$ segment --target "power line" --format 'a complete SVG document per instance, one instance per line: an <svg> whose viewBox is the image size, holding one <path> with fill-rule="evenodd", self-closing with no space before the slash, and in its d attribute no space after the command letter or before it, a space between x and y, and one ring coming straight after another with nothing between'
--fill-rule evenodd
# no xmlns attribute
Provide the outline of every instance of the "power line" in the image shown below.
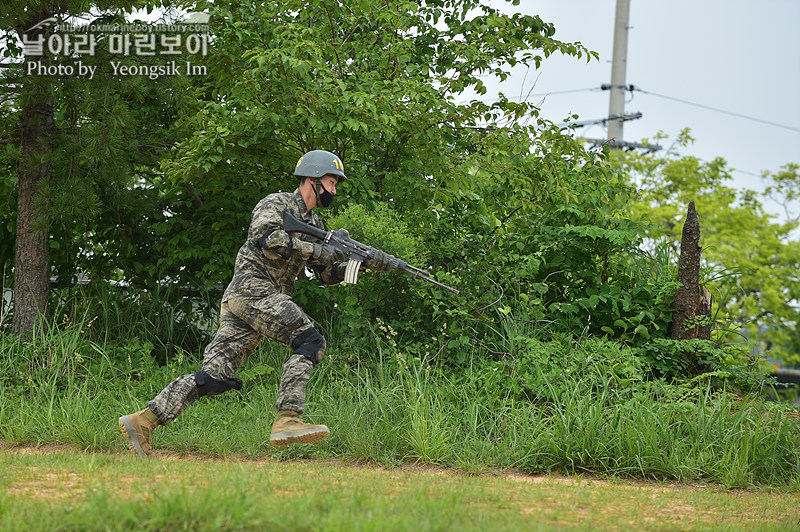
<svg viewBox="0 0 800 532"><path fill-rule="evenodd" d="M632 92L635 91L673 101L713 111L732 116L794 131L800 132L800 128L785 125L721 109L681 99L644 90L631 84L619 86L619 88L624 88ZM576 89L537 94L529 96L541 96L562 94L587 91L596 91L597 87L587 89ZM608 90L617 86L602 84L600 90Z"/></svg>
<svg viewBox="0 0 800 532"><path fill-rule="evenodd" d="M727 115L793 131L800 132L800 128L795 127L782 124L709 106L649 91L644 90L631 84L624 86L625 89L632 92L636 91L645 94L712 111ZM601 87L594 87L529 94L525 96L507 97L510 100L526 100L529 98L541 97L582 92L589 92L609 89L613 87L604 83ZM493 103L501 100L499 97L492 99L479 99L485 103Z"/></svg>
<svg viewBox="0 0 800 532"><path fill-rule="evenodd" d="M536 97L554 95L573 93L579 92L596 91L599 89L596 87L589 87L591 88L576 89L557 91L553 91L541 93L531 94L527 95L530 97Z"/></svg>
<svg viewBox="0 0 800 532"><path fill-rule="evenodd" d="M506 100L518 100L522 101L531 98L541 97L553 95L567 94L572 93L593 91L597 91L600 89L596 87L589 87L591 88L573 89L567 90L528 94L524 96L506 96ZM487 104L501 101L501 98L496 98L486 99L478 98L479 101ZM460 103L467 103L467 101L463 101Z"/></svg>
<svg viewBox="0 0 800 532"><path fill-rule="evenodd" d="M785 125L753 117L716 108L709 106L688 101L677 98L664 95L643 90L637 87L632 87L631 90L673 101L713 111L732 116L757 122L798 132L800 132L800 128Z"/></svg>

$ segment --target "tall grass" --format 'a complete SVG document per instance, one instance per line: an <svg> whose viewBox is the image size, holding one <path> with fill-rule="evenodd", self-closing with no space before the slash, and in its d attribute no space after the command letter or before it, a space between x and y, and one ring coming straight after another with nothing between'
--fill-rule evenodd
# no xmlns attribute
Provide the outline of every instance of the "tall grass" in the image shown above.
<svg viewBox="0 0 800 532"><path fill-rule="evenodd" d="M332 349L327 360L316 367L309 389L306 419L330 425L332 437L317 445L275 449L268 444L281 365L289 351L266 341L240 371L247 382L243 390L199 401L170 426L158 428L153 439L156 450L219 456L275 456L282 458L322 455L389 465L407 461L437 464L477 473L493 468L514 468L532 472L589 473L643 478L715 481L731 487L758 485L800 487L800 422L785 407L731 394L707 385L684 386L621 377L618 373L629 355L617 345L594 339L540 341L511 331L501 347L513 356L514 364L483 359L473 351L471 364L458 369L420 359L402 349L373 346L369 350L382 353L379 363L367 366L357 362L369 358ZM153 363L148 344L134 338L99 341L88 332L88 314L25 343L8 335L0 337L0 439L13 444L66 443L85 449L122 451L126 447L117 429L117 416L139 409L177 375L197 371L200 350L169 359L163 366Z"/></svg>

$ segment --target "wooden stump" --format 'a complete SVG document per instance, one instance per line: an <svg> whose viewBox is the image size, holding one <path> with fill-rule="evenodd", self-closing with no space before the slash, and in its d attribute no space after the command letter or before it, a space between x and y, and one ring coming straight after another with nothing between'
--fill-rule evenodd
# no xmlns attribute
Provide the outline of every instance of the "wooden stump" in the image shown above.
<svg viewBox="0 0 800 532"><path fill-rule="evenodd" d="M699 285L699 271L702 249L699 244L700 236L700 226L694 203L690 202L688 208L687 215L682 234L678 273L678 280L681 284L674 298L671 337L676 340L701 339L710 341L712 299L711 294L704 286ZM688 366L689 371L694 372L701 370L695 357L691 353L686 353L687 357L693 358Z"/></svg>

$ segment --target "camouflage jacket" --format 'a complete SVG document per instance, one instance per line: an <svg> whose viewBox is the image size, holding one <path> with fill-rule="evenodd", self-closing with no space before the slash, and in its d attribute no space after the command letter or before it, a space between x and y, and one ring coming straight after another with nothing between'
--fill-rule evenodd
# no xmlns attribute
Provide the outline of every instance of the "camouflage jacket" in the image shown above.
<svg viewBox="0 0 800 532"><path fill-rule="evenodd" d="M223 302L235 297L250 299L260 299L278 291L291 296L295 281L307 265L315 270L317 277L327 284L338 284L343 278L344 269L340 264L326 265L300 252L301 240L305 242L314 242L313 237L301 234L291 235L282 229L283 213L287 210L298 219L322 229L324 225L317 214L308 210L298 188L292 193L282 192L271 194L261 200L254 208L247 238L237 254L233 277L223 296Z"/></svg>

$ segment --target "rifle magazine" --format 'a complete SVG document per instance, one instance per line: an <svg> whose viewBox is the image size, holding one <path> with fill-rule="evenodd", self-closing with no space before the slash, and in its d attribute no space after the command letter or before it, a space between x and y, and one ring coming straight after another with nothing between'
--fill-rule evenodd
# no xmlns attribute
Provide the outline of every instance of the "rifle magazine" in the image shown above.
<svg viewBox="0 0 800 532"><path fill-rule="evenodd" d="M347 264L345 275L344 282L348 284L357 284L357 280L360 266L361 266L361 261L350 259Z"/></svg>

